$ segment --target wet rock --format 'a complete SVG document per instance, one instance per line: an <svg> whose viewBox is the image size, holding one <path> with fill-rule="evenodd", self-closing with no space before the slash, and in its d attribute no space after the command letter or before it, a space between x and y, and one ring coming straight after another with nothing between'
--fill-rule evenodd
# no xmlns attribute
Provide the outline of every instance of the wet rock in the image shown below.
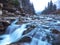
<svg viewBox="0 0 60 45"><path fill-rule="evenodd" d="M9 22L4 21L0 21L0 34L4 34L6 29L10 24Z"/></svg>
<svg viewBox="0 0 60 45"><path fill-rule="evenodd" d="M56 26L60 26L60 24L56 24Z"/></svg>
<svg viewBox="0 0 60 45"><path fill-rule="evenodd" d="M52 43L52 45L60 45L60 42L56 42L58 43Z"/></svg>
<svg viewBox="0 0 60 45"><path fill-rule="evenodd" d="M23 35L28 33L33 30L36 26L34 25L27 25L26 29L27 27L27 30L23 32Z"/></svg>
<svg viewBox="0 0 60 45"><path fill-rule="evenodd" d="M59 32L57 29L52 29L52 33L56 34L60 34L60 30Z"/></svg>
<svg viewBox="0 0 60 45"><path fill-rule="evenodd" d="M25 16L26 14L25 13L21 13L21 16Z"/></svg>
<svg viewBox="0 0 60 45"><path fill-rule="evenodd" d="M60 45L60 35L58 34L54 35L54 37L56 39L52 40L52 45Z"/></svg>
<svg viewBox="0 0 60 45"><path fill-rule="evenodd" d="M14 16L16 14L9 12L8 11L7 15L12 16L13 15Z"/></svg>
<svg viewBox="0 0 60 45"><path fill-rule="evenodd" d="M27 37L24 37L20 40L16 42L9 44L12 45L25 45L25 43L27 43L31 42L32 39L31 38L26 36Z"/></svg>
<svg viewBox="0 0 60 45"><path fill-rule="evenodd" d="M7 14L9 12L7 10L3 10L3 14Z"/></svg>
<svg viewBox="0 0 60 45"><path fill-rule="evenodd" d="M0 22L0 34L3 34L5 32L4 27Z"/></svg>
<svg viewBox="0 0 60 45"><path fill-rule="evenodd" d="M23 37L20 41L19 39L19 42L31 42L31 38L26 36L27 37Z"/></svg>
<svg viewBox="0 0 60 45"><path fill-rule="evenodd" d="M60 31L56 29L52 29L53 37L54 39L52 41L52 45L60 45Z"/></svg>
<svg viewBox="0 0 60 45"><path fill-rule="evenodd" d="M15 13L16 15L20 15L22 13L20 11L16 11Z"/></svg>
<svg viewBox="0 0 60 45"><path fill-rule="evenodd" d="M0 38L1 41L3 38Z"/></svg>
<svg viewBox="0 0 60 45"><path fill-rule="evenodd" d="M10 23L6 21L4 21L2 22L3 26L5 26L6 27L10 25Z"/></svg>
<svg viewBox="0 0 60 45"><path fill-rule="evenodd" d="M44 25L41 26L45 29L49 29L51 27Z"/></svg>
<svg viewBox="0 0 60 45"><path fill-rule="evenodd" d="M45 41L46 39L46 37L42 37L42 41Z"/></svg>

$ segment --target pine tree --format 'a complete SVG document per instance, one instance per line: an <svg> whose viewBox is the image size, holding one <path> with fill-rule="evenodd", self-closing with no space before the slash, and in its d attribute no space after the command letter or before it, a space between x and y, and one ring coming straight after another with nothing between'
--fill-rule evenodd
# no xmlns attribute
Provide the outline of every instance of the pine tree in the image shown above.
<svg viewBox="0 0 60 45"><path fill-rule="evenodd" d="M56 10L56 6L57 5L53 4L52 0L49 2L48 1L48 5L42 12L42 14L50 14L50 13L55 11Z"/></svg>
<svg viewBox="0 0 60 45"><path fill-rule="evenodd" d="M55 3L53 7L54 8L54 12L55 11L57 7L56 7Z"/></svg>

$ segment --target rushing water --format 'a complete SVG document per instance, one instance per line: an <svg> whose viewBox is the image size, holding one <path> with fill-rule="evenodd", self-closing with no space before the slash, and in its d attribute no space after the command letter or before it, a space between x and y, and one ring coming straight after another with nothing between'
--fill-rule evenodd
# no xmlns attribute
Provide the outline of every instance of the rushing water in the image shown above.
<svg viewBox="0 0 60 45"><path fill-rule="evenodd" d="M8 27L6 31L6 34L5 34L1 36L0 37L0 45L5 45L16 42L21 39L25 36L31 37L32 39L30 43L25 43L25 45L52 45L52 41L54 40L54 36L56 35L52 34L52 30L50 29L56 29L60 31L60 27L59 29L60 25L60 20L55 20L54 18L46 16L47 17L43 16L38 17L41 19L31 20L27 23L19 25L18 25L14 23L18 22L18 18L9 26ZM27 31L27 25L35 25L35 28L33 29L28 33L24 35L22 35L24 31Z"/></svg>
<svg viewBox="0 0 60 45"><path fill-rule="evenodd" d="M11 34L14 30L15 32L15 28L16 30L19 26L20 28L20 25L16 25L16 24L19 20L19 18L16 19L16 20L12 22L10 26L8 26L6 30L6 34Z"/></svg>
<svg viewBox="0 0 60 45"><path fill-rule="evenodd" d="M17 19L9 26L8 27L6 33L9 33L1 36L0 37L1 38L3 39L1 40L0 41L0 45L6 45L17 41L21 38L23 33L26 29L26 25L28 24L22 24L21 26L19 25L14 24L19 20Z"/></svg>
<svg viewBox="0 0 60 45"><path fill-rule="evenodd" d="M0 38L3 38L0 43L0 45L6 45L17 41L24 35L22 35L25 30L26 30L25 26L26 28L26 24L23 24L22 26L16 29L13 33L5 35L2 35Z"/></svg>

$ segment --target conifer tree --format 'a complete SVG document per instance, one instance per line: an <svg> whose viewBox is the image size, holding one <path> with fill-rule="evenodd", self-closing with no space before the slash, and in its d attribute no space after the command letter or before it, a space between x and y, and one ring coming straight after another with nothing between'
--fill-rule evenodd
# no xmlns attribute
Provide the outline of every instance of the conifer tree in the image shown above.
<svg viewBox="0 0 60 45"><path fill-rule="evenodd" d="M49 2L48 1L48 5L42 12L42 14L50 14L50 13L55 11L56 10L56 6L57 5L53 4L52 0Z"/></svg>

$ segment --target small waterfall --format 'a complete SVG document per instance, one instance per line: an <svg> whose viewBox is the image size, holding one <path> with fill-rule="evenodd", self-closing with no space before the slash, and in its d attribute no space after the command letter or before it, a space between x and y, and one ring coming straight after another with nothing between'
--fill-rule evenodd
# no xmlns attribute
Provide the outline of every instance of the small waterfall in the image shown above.
<svg viewBox="0 0 60 45"><path fill-rule="evenodd" d="M19 17L17 17L16 20L11 23L11 25L12 25L18 22L19 21Z"/></svg>
<svg viewBox="0 0 60 45"><path fill-rule="evenodd" d="M0 45L9 45L9 44L19 41L21 39L25 36L31 37L32 41L24 45L52 45L52 42L55 35L52 35L51 31L52 27L49 26L55 22L52 21L53 23L50 22L50 23L49 22L47 24L44 23L44 24L41 23L40 25L38 22L37 23L35 21L33 21L29 23L23 24L22 25L17 25L15 23L18 22L19 19L18 18L7 28L7 32L8 34L0 36ZM29 24L33 25L34 24L34 25L38 25L28 33L25 34L25 35L22 35L24 31L26 31L28 29L28 27L26 27L28 25L29 26ZM55 26L55 24L57 25L57 24L60 24L60 22L58 22L54 24L54 26ZM55 27L55 28L58 28L58 27ZM34 23L32 24L32 23ZM52 25L53 26L53 25ZM29 29L30 29L30 28ZM14 45L14 44L13 44Z"/></svg>
<svg viewBox="0 0 60 45"><path fill-rule="evenodd" d="M20 38L24 35L22 35L25 30L26 30L26 25L28 24L23 24L22 26L16 29L13 33L6 35L4 35L0 36L0 38L3 38L3 40L1 40L0 45L5 45L18 41L20 39L22 39Z"/></svg>
<svg viewBox="0 0 60 45"><path fill-rule="evenodd" d="M46 38L45 40L43 39L42 41L43 36L42 35L46 35L42 33L42 34L40 37L39 35L37 39L36 37L38 36L35 36L33 37L31 42L30 45L50 45L52 44L48 42ZM35 35L37 35L36 33ZM44 38L45 38L45 37L44 36ZM43 40L44 40L44 41L43 42Z"/></svg>
<svg viewBox="0 0 60 45"><path fill-rule="evenodd" d="M26 29L25 26L26 28L26 24L23 24L20 28L16 29L17 30L13 32L10 36L12 36L11 40L12 38L12 42L14 42L20 39L21 38L23 33Z"/></svg>
<svg viewBox="0 0 60 45"><path fill-rule="evenodd" d="M8 27L6 31L6 34L5 34L1 36L0 37L2 40L0 40L0 45L6 45L17 41L21 39L23 35L22 36L23 33L26 29L26 25L28 25L28 24L16 25L15 22L16 24L19 20L19 18L18 18L9 26Z"/></svg>
<svg viewBox="0 0 60 45"><path fill-rule="evenodd" d="M24 31L26 31L27 29L26 26L29 25L29 23L26 24L23 24L16 29L15 30L14 32L6 35L2 35L2 36L0 36L0 38L4 38L2 40L0 40L0 45L7 45L18 41L23 38L21 38L27 35L27 36L32 36L32 41L30 42L30 45L51 45L50 43L48 43L47 38L45 39L46 36L48 35L46 33L48 33L49 35L50 31L49 31L49 34L47 30L44 30L42 26L39 25L34 29L32 31L25 35L22 35ZM28 35L29 33L30 35ZM40 29L42 29L40 30ZM26 44L26 45L28 45ZM35 34L34 34L35 33ZM34 35L33 34L34 34ZM33 35L33 36L32 35Z"/></svg>
<svg viewBox="0 0 60 45"><path fill-rule="evenodd" d="M10 34L16 30L14 29L16 29L21 26L14 23L17 23L19 21L19 17L14 21L12 22L10 26L8 26L8 28L6 30L6 34Z"/></svg>

